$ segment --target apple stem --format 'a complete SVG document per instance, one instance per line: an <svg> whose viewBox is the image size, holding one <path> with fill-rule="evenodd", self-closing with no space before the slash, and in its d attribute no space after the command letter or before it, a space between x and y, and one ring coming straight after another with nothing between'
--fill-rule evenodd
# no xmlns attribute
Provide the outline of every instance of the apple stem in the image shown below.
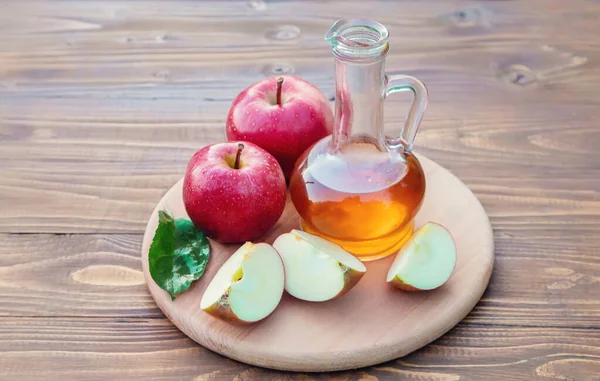
<svg viewBox="0 0 600 381"><path fill-rule="evenodd" d="M284 80L283 77L279 77L277 81L276 100L277 105L281 105L281 97L282 85Z"/></svg>
<svg viewBox="0 0 600 381"><path fill-rule="evenodd" d="M244 149L244 145L241 143L238 144L238 149L236 155L234 166L234 169L239 169L240 160L242 151Z"/></svg>

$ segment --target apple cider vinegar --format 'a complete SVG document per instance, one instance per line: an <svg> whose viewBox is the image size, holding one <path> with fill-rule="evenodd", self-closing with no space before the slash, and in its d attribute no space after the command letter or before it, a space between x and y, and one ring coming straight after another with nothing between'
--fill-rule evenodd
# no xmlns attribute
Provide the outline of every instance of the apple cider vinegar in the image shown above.
<svg viewBox="0 0 600 381"><path fill-rule="evenodd" d="M325 154L309 163L307 151L300 159L290 181L290 193L295 206L302 219L302 229L338 244L362 260L373 260L396 252L410 237L413 231L413 218L421 206L425 191L425 178L420 164L413 155L405 155L406 162L396 162L388 160L387 153L378 151L374 145L367 143L354 143L344 147L339 155L329 156Z"/></svg>
<svg viewBox="0 0 600 381"><path fill-rule="evenodd" d="M335 116L332 134L318 141L298 158L290 179L290 194L295 207L301 217L303 230L338 244L363 261L381 258L397 251L412 235L414 224L413 220L420 208L425 194L425 176L418 160L412 153L412 147L428 101L426 85L413 76L385 73L385 58L389 52L388 31L381 23L365 19L345 19L336 21L324 38L331 46L335 61ZM388 95L401 91L412 91L413 101L399 137L388 137L384 130L384 101Z"/></svg>

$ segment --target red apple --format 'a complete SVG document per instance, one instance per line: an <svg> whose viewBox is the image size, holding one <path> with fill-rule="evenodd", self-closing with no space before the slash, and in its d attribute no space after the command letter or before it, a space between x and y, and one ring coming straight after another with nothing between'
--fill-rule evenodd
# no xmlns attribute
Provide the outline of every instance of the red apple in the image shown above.
<svg viewBox="0 0 600 381"><path fill-rule="evenodd" d="M248 142L228 142L206 146L194 154L189 163L185 174L183 186L183 201L188 215L196 227L212 238L223 243L231 243L249 241L258 238L268 231L278 220L283 212L286 201L286 183L282 170L274 157L260 147Z"/></svg>
<svg viewBox="0 0 600 381"><path fill-rule="evenodd" d="M304 151L314 143L332 132L333 122L333 114L327 98L318 88L303 79L293 76L270 77L253 84L241 92L235 99L229 112L226 127L227 138L231 141L238 140L253 142L273 155L279 162L287 179L289 179L296 160Z"/></svg>

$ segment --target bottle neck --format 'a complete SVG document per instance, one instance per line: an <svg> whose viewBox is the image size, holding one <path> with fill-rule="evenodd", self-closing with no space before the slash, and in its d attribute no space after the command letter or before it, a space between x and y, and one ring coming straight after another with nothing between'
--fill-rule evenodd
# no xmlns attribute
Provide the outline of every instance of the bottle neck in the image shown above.
<svg viewBox="0 0 600 381"><path fill-rule="evenodd" d="M345 145L350 143L367 142L375 144L379 150L384 150L382 129L383 125L383 112L385 81L385 57L381 56L367 62L353 62L349 60L336 57L335 62L335 80L336 92L334 129L332 134L331 147L334 151L338 151Z"/></svg>

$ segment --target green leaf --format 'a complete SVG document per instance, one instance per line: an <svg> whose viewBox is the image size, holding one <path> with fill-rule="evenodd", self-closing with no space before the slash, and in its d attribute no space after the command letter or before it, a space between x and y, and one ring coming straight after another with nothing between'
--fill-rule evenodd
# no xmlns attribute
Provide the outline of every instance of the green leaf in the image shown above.
<svg viewBox="0 0 600 381"><path fill-rule="evenodd" d="M192 283L203 275L210 256L210 245L208 240L202 232L196 229L192 222L186 219L174 219L167 213L159 210L159 222L151 245L149 249L149 269L152 279L164 290L170 294L172 300L176 299L176 295L188 289Z"/></svg>

